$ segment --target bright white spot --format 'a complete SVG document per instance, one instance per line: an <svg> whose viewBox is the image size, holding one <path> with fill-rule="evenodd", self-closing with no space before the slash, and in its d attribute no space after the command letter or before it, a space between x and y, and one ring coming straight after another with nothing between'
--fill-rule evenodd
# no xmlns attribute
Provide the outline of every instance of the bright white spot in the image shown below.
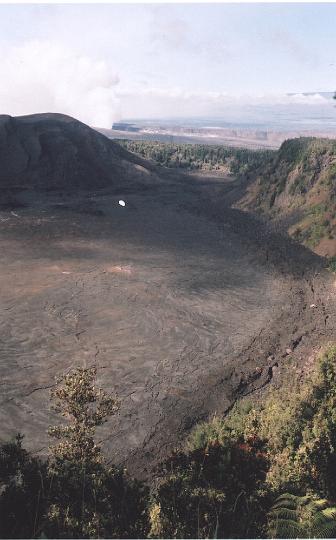
<svg viewBox="0 0 336 540"><path fill-rule="evenodd" d="M118 202L120 206L121 206L125 207L126 205L125 201L123 200L119 200Z"/></svg>

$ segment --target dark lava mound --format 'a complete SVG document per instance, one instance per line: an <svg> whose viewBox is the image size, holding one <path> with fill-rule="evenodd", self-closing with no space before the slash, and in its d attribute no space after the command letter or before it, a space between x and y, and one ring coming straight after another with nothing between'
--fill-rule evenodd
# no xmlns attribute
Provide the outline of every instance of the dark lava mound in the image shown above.
<svg viewBox="0 0 336 540"><path fill-rule="evenodd" d="M0 379L1 383L0 438L6 438L20 431L26 435L25 446L44 453L48 444L46 428L57 420L50 409L49 393L56 376L72 367L96 364L99 369L98 384L108 391L116 391L121 401L120 413L104 426L99 434L111 460L126 464L130 471L139 476L149 475L154 464L182 440L195 422L216 412L224 412L239 395L255 391L273 378L273 366L286 362L286 349L291 348L298 366L302 366L312 345L333 338L335 326L335 289L328 276L324 278L321 259L285 238L269 231L256 219L229 206L240 186L231 178L205 179L185 176L173 171L156 173L153 166L126 152L99 133L68 117L50 114L18 118L1 117L0 130L0 309ZM120 194L127 201L124 209L117 204Z"/></svg>
<svg viewBox="0 0 336 540"><path fill-rule="evenodd" d="M70 117L59 114L38 114L20 117L0 116L0 189L37 188L47 190L115 188L128 186L136 177L138 185L147 183L151 165L134 156L106 137L82 123Z"/></svg>

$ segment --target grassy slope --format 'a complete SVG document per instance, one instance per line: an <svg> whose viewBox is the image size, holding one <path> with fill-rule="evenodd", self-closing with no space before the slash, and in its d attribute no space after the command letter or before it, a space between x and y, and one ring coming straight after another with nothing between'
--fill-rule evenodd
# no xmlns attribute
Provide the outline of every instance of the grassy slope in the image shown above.
<svg viewBox="0 0 336 540"><path fill-rule="evenodd" d="M249 175L252 179L246 196L240 201L239 207L257 211L283 223L291 236L321 255L330 256L336 256L336 141L327 139L307 138L300 138L286 141L282 144L281 148L270 157L259 167L249 171Z"/></svg>

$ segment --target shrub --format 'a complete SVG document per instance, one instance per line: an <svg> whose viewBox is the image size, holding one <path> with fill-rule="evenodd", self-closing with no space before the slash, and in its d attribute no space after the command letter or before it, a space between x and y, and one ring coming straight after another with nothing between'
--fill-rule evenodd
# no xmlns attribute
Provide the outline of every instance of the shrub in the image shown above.
<svg viewBox="0 0 336 540"><path fill-rule="evenodd" d="M148 488L140 482L128 478L124 470L99 464L83 470L80 465L69 462L61 466L52 477L49 498L49 509L43 530L48 538L142 538L147 536L149 529L149 522L147 514L148 496Z"/></svg>
<svg viewBox="0 0 336 540"><path fill-rule="evenodd" d="M50 458L44 463L28 454L22 447L22 438L18 436L14 442L4 444L0 448L0 538L33 538L37 537L58 538L137 538L147 537L149 530L149 521L147 511L149 490L145 485L128 477L125 470L107 466L101 451L101 447L95 441L95 428L104 423L110 415L116 412L119 403L115 398L106 394L95 387L96 368L74 370L60 378L53 393L54 407L67 420L66 424L50 428L50 435L57 439L57 444L51 448Z"/></svg>
<svg viewBox="0 0 336 540"><path fill-rule="evenodd" d="M31 456L22 446L23 437L18 435L14 440L0 445L0 538L33 538L39 535L42 518L46 510L45 490L46 478L46 464Z"/></svg>
<svg viewBox="0 0 336 540"><path fill-rule="evenodd" d="M227 438L220 441L215 439L193 450L175 453L165 462L161 471L162 477L156 492L151 514L152 520L152 536L179 538L221 538L254 537L259 531L263 522L263 506L261 502L265 496L261 488L266 475L268 463L260 439L251 439L247 444Z"/></svg>
<svg viewBox="0 0 336 540"><path fill-rule="evenodd" d="M100 447L95 441L96 428L106 422L109 417L116 412L119 406L118 400L95 387L96 368L74 370L59 379L56 388L52 393L55 410L68 420L67 424L50 428L49 434L58 440L58 444L51 448L51 455L49 465L49 474L52 481L50 486L48 518L45 527L47 535L53 537L86 538L97 537L124 538L144 536L148 531L148 520L146 510L148 491L142 484L128 479L123 470L106 466Z"/></svg>
<svg viewBox="0 0 336 540"><path fill-rule="evenodd" d="M304 381L295 378L293 366L288 366L288 383L277 389L273 389L262 403L256 403L248 414L242 416L240 420L242 437L257 436L264 440L270 461L270 466L266 480L271 489L280 492L285 490L304 494L309 488L321 496L336 499L336 461L335 457L336 441L336 347L329 347L318 361L315 371ZM226 421L228 427L236 420L237 410L233 410Z"/></svg>

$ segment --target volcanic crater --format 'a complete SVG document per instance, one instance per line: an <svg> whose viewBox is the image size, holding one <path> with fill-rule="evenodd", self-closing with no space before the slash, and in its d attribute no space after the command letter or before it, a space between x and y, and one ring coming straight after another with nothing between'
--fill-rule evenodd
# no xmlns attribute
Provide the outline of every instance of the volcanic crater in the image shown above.
<svg viewBox="0 0 336 540"><path fill-rule="evenodd" d="M163 170L129 153L101 134L70 117L48 114L14 118L0 116L0 248L1 438L5 439L19 432L25 434L25 447L43 455L48 448L47 427L57 421L50 407L49 395L56 376L78 366L97 365L99 386L120 396L120 412L99 430L99 436L111 461L127 466L131 473L141 478L150 475L158 461L179 444L197 421L228 410L239 396L259 391L274 379L274 374L286 361L289 348L295 360L295 369L302 369L313 348L332 339L335 327L335 279L324 270L324 260L248 213L232 208L231 204L244 194L245 184L231 177L209 178ZM126 201L125 208L117 204L120 198Z"/></svg>

